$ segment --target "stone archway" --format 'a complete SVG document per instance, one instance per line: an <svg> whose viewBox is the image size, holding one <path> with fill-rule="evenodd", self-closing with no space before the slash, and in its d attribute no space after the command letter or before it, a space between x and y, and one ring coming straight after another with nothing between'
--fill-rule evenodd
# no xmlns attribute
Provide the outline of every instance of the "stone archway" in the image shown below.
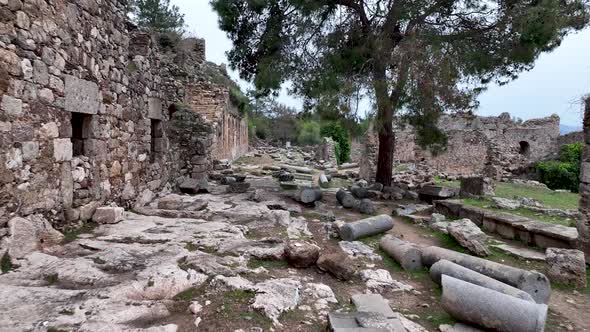
<svg viewBox="0 0 590 332"><path fill-rule="evenodd" d="M519 144L520 148L519 149L519 153L524 156L527 157L530 155L531 150L530 143L526 141L520 141Z"/></svg>
<svg viewBox="0 0 590 332"><path fill-rule="evenodd" d="M577 227L579 234L578 245L580 250L584 251L586 258L586 262L590 261L590 96L585 101L584 126L584 137L585 145L582 160L582 169L580 191L581 196L579 209L581 214L581 216L577 223Z"/></svg>

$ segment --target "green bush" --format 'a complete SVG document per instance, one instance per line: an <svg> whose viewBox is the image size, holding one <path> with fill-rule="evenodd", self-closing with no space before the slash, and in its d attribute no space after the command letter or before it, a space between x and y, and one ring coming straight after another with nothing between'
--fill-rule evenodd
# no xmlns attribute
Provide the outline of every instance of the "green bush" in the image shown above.
<svg viewBox="0 0 590 332"><path fill-rule="evenodd" d="M298 127L298 131L299 131L298 135L297 140L300 145L315 145L321 143L320 128L320 124L314 121L306 121L300 123Z"/></svg>
<svg viewBox="0 0 590 332"><path fill-rule="evenodd" d="M560 154L560 161L547 161L537 163L536 170L539 177L539 181L545 184L551 189L565 189L574 192L579 192L582 147L582 143L563 145Z"/></svg>
<svg viewBox="0 0 590 332"><path fill-rule="evenodd" d="M321 133L322 137L331 137L335 141L336 149L336 155L338 164L344 163L350 160L351 145L348 131L338 123L330 123L321 127Z"/></svg>
<svg viewBox="0 0 590 332"><path fill-rule="evenodd" d="M263 116L252 114L248 117L248 121L249 137L256 137L263 140L270 138L271 132L271 127L269 119Z"/></svg>

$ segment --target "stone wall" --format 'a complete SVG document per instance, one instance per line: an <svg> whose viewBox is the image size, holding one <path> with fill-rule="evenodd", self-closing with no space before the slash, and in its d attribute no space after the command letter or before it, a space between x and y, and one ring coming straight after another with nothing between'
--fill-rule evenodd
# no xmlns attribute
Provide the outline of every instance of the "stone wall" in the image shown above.
<svg viewBox="0 0 590 332"><path fill-rule="evenodd" d="M580 205L580 211L581 215L579 221L578 219L577 227L579 235L579 248L584 251L586 258L586 262L590 262L590 98L587 98L585 102L584 127L584 136L585 146L583 152L583 157L580 192L581 196Z"/></svg>
<svg viewBox="0 0 590 332"><path fill-rule="evenodd" d="M184 42L175 50L160 50L153 37L127 24L124 0L48 1L0 1L0 228L11 214L26 215L43 212L58 228L88 218L88 212L100 204L115 203L130 207L141 194L156 190L183 177L202 176L209 170L213 158L236 158L247 149L247 126L227 97L228 88L213 84L202 85L212 73L229 80L220 69L204 62L204 41L195 39ZM208 88L222 100L214 107L199 100ZM183 105L192 105L187 109L178 110ZM208 118L209 114L217 114L214 119Z"/></svg>
<svg viewBox="0 0 590 332"><path fill-rule="evenodd" d="M558 152L559 122L559 117L555 115L545 118L519 122L512 121L508 113L504 113L497 117L482 117L471 114L465 114L447 115L440 118L438 126L448 135L448 145L443 153L433 155L430 151L422 149L415 143L416 137L414 130L409 126L396 125L394 130L396 135L394 157L395 163L414 163L422 167L426 167L429 173L443 173L451 175L467 175L489 173L496 178L506 177L525 170L537 161L555 156ZM362 176L369 180L374 179L374 172L366 168L367 172ZM362 151L368 151L374 148L365 145Z"/></svg>
<svg viewBox="0 0 590 332"><path fill-rule="evenodd" d="M582 143L584 142L584 133L583 131L579 131L577 132L573 132L563 135L561 135L558 139L558 150L560 150L562 146L567 144Z"/></svg>

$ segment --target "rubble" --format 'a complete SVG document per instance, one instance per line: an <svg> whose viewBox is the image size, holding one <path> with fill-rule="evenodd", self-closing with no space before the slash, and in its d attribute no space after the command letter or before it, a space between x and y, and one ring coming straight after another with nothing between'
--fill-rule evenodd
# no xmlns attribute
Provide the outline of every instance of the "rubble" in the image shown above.
<svg viewBox="0 0 590 332"><path fill-rule="evenodd" d="M548 248L546 251L546 260L549 267L548 276L552 281L567 285L571 285L578 288L585 288L587 285L586 264L584 254L582 251L570 249Z"/></svg>
<svg viewBox="0 0 590 332"><path fill-rule="evenodd" d="M480 230L480 228L468 219L462 219L460 220L453 221L448 224L447 229L448 234L452 236L457 242L470 251L478 256L483 257L489 256L491 253L486 244L488 236Z"/></svg>

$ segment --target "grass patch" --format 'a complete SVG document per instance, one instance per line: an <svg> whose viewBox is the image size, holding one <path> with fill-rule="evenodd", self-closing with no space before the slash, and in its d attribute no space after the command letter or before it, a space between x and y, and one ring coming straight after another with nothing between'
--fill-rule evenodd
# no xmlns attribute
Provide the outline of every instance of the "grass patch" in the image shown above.
<svg viewBox="0 0 590 332"><path fill-rule="evenodd" d="M199 291L199 289L195 287L191 287L177 294L173 297L173 300L178 301L187 302L192 300L197 297L197 295ZM153 283L152 279L150 281Z"/></svg>
<svg viewBox="0 0 590 332"><path fill-rule="evenodd" d="M256 258L250 258L248 262L248 268L252 269L256 269L262 267L268 270L283 269L288 268L289 264L284 260L264 260Z"/></svg>
<svg viewBox="0 0 590 332"><path fill-rule="evenodd" d="M64 309L59 312L59 314L72 316L73 315L75 314L75 310L70 308L66 309Z"/></svg>
<svg viewBox="0 0 590 332"><path fill-rule="evenodd" d="M259 326L265 329L272 327L272 322L267 317L256 311L248 311L250 303L254 300L255 292L244 290L234 290L222 294L222 299L221 308L218 316L225 320L229 321L244 320L249 322L249 324ZM248 308L248 310L244 309Z"/></svg>
<svg viewBox="0 0 590 332"><path fill-rule="evenodd" d="M496 207L493 202L485 199L464 199L463 202L467 205L473 206L496 212L503 212L524 217L527 218L544 222L554 224L572 227L576 227L575 226L576 221L566 217L556 216L540 213L535 212L525 208L520 208L512 210L508 210L502 209Z"/></svg>
<svg viewBox="0 0 590 332"><path fill-rule="evenodd" d="M458 321L444 311L440 310L442 311L430 312L428 315L426 319L429 322L434 326L437 327L444 324L453 325L458 322Z"/></svg>
<svg viewBox="0 0 590 332"><path fill-rule="evenodd" d="M434 181L436 185L444 187L453 188L460 188L460 181L458 180L453 181L449 180L443 179L437 176L435 176L433 180Z"/></svg>
<svg viewBox="0 0 590 332"><path fill-rule="evenodd" d="M466 249L459 244L451 235L439 232L433 233L440 242L440 247L441 247L462 253L468 253Z"/></svg>
<svg viewBox="0 0 590 332"><path fill-rule="evenodd" d="M83 234L87 234L91 233L94 229L98 227L98 224L94 223L84 223L81 227L73 229L67 230L63 233L64 237L63 242L65 244L70 243L74 241L79 238L79 236Z"/></svg>
<svg viewBox="0 0 590 332"><path fill-rule="evenodd" d="M198 250L198 248L194 243L190 242L189 242L185 244L185 249L189 251L189 252L193 252Z"/></svg>
<svg viewBox="0 0 590 332"><path fill-rule="evenodd" d="M9 254L8 251L6 251L0 260L0 269L3 274L8 272L14 269L15 267L12 262Z"/></svg>
<svg viewBox="0 0 590 332"><path fill-rule="evenodd" d="M575 193L569 193L557 192L547 189L510 183L496 183L496 187L495 190L496 196L506 198L513 199L516 197L525 197L534 199L542 202L544 206L551 208L564 209L578 209L580 196Z"/></svg>
<svg viewBox="0 0 590 332"><path fill-rule="evenodd" d="M49 327L47 330L47 332L69 332L66 330L64 330L53 327Z"/></svg>
<svg viewBox="0 0 590 332"><path fill-rule="evenodd" d="M46 281L49 286L53 285L59 282L59 275L56 273L52 273L54 274L49 274L44 276L44 280Z"/></svg>

